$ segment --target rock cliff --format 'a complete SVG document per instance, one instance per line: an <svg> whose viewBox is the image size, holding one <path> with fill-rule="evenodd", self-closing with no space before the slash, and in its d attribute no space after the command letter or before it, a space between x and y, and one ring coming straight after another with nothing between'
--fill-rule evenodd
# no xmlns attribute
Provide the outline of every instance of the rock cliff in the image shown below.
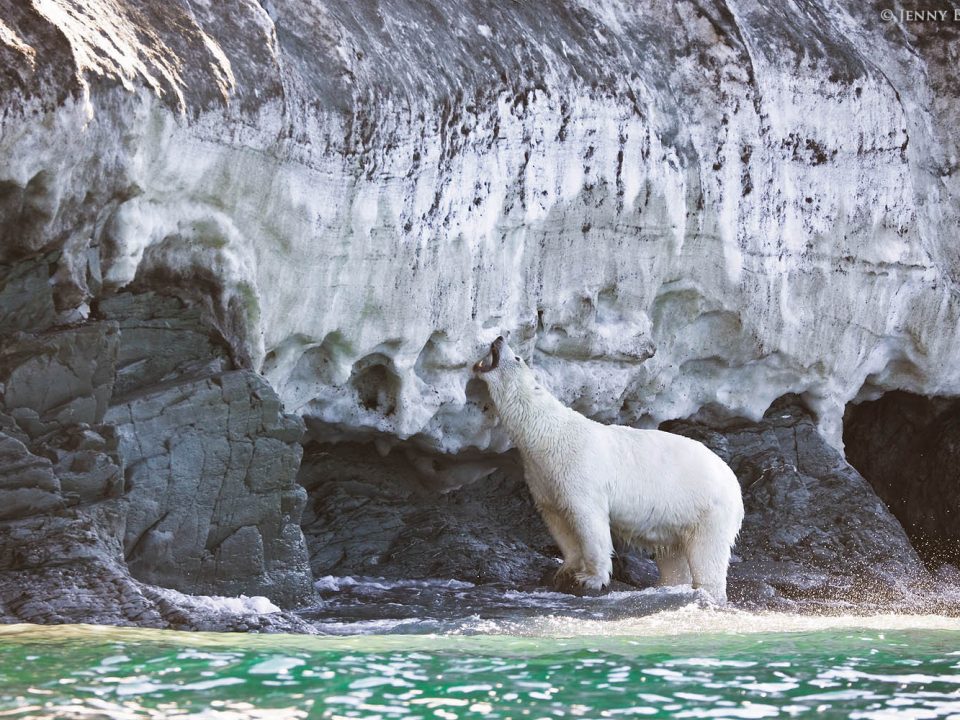
<svg viewBox="0 0 960 720"><path fill-rule="evenodd" d="M184 599L163 589L196 594L265 596L287 608L311 599L313 592L300 520L306 497L296 478L301 456L302 420L283 413L278 396L260 376L249 370L235 369L222 341L196 310L151 292L115 294L98 302L85 322L67 322L56 314L49 275L56 253L0 269L0 289L7 328L0 350L0 572L4 578L0 612L25 621L134 623L164 627L292 627L286 619L244 620L242 612L218 619L217 614L184 606Z"/></svg>

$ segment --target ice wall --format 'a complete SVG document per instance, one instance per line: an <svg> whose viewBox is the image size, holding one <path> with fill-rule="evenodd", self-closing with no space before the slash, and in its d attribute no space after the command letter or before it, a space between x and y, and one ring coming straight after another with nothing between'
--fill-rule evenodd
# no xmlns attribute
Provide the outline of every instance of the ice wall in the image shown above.
<svg viewBox="0 0 960 720"><path fill-rule="evenodd" d="M448 451L507 447L468 369L487 342L507 331L563 401L604 422L656 423L714 405L757 419L780 394L801 392L835 443L845 403L896 388L920 394L960 394L960 213L958 175L958 29L952 23L884 21L879 3L796 2L774 9L758 2L520 2L203 0L0 0L0 262L60 246L63 250L55 277L58 311L84 315L105 294L126 286L174 288L203 299L242 361L263 371L287 405L320 434L409 438Z"/></svg>

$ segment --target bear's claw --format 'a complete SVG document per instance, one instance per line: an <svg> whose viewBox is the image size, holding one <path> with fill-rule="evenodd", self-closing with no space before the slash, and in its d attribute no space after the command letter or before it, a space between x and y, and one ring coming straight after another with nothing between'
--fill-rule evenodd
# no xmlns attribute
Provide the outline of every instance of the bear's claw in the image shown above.
<svg viewBox="0 0 960 720"><path fill-rule="evenodd" d="M609 582L609 579L604 579L603 577L582 572L577 572L574 576L577 582L584 588L591 591L598 592Z"/></svg>

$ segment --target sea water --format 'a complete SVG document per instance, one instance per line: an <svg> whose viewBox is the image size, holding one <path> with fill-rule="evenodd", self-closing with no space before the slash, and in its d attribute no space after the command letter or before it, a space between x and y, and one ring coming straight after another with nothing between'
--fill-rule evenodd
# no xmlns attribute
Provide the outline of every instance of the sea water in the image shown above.
<svg viewBox="0 0 960 720"><path fill-rule="evenodd" d="M545 615L508 623L472 624L468 632L412 635L369 633L377 626L364 623L365 635L311 636L190 633L83 626L0 626L0 718L438 718L608 718L631 717L719 718L813 717L888 718L960 718L960 620L935 616L812 616L737 612L692 605L635 619L595 620Z"/></svg>

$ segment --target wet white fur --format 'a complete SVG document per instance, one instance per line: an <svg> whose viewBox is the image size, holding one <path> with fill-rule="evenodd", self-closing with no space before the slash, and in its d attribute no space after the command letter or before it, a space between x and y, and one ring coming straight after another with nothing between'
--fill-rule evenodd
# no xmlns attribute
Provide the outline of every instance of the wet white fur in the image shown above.
<svg viewBox="0 0 960 720"><path fill-rule="evenodd" d="M529 367L504 343L498 369L479 375L487 385L502 422L522 456L526 480L533 497L564 558L560 573L570 573L585 587L597 591L611 580L612 533L627 543L653 551L660 571L660 585L692 584L705 590L720 603L726 600L726 575L731 549L744 518L740 485L731 469L702 443L671 433L600 424L561 404L539 384Z"/></svg>

